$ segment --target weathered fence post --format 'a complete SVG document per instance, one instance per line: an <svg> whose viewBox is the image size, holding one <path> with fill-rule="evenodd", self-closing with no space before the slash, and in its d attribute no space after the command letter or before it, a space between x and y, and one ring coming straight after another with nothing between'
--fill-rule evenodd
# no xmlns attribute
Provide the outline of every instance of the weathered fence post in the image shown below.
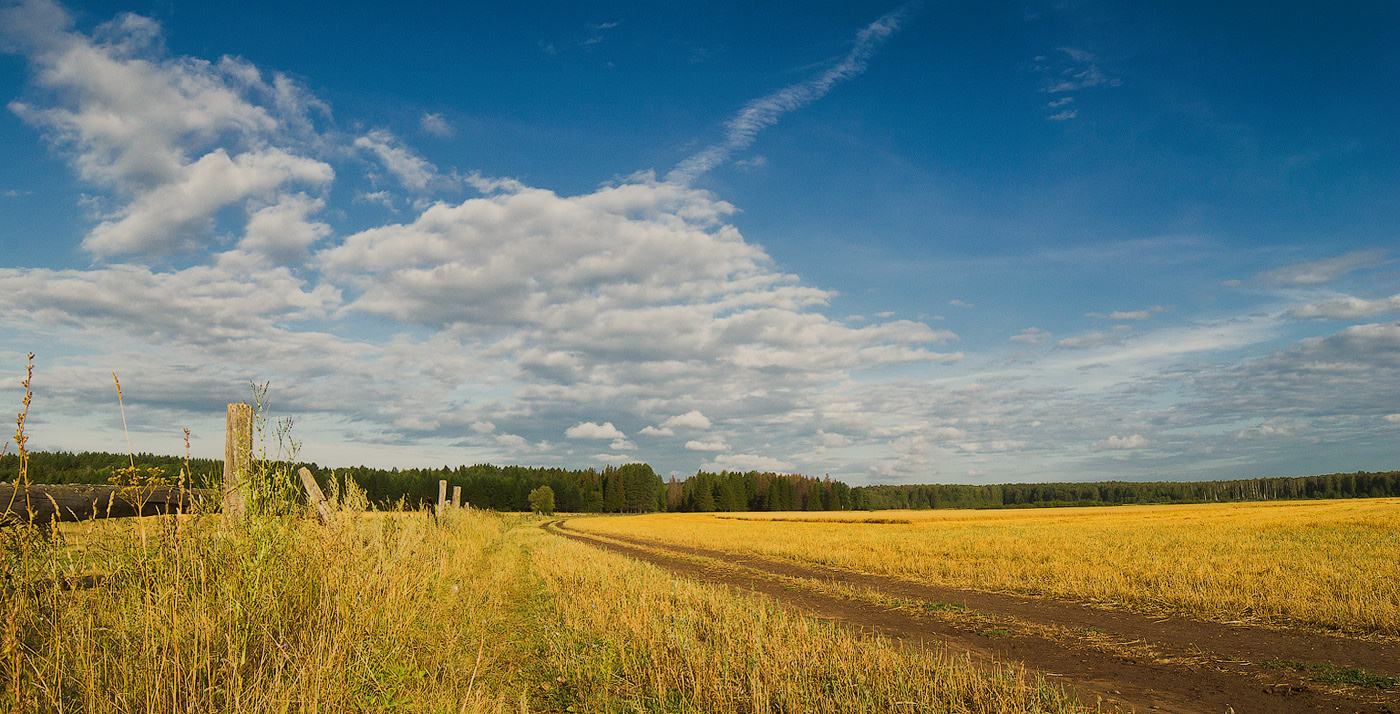
<svg viewBox="0 0 1400 714"><path fill-rule="evenodd" d="M458 485L454 485L452 495L452 505L454 509L459 509L461 506L461 486Z"/></svg>
<svg viewBox="0 0 1400 714"><path fill-rule="evenodd" d="M325 525L330 525L332 516L329 506L319 486L310 472L306 467L302 467L297 471L309 502L315 510L321 522Z"/></svg>
<svg viewBox="0 0 1400 714"><path fill-rule="evenodd" d="M222 497L221 502L222 522L226 524L241 522L246 517L248 481L252 458L253 406L243 403L230 403L227 407L226 434Z"/></svg>
<svg viewBox="0 0 1400 714"><path fill-rule="evenodd" d="M447 480L440 480L439 483L437 507L436 512L438 516L442 516L446 508L447 486Z"/></svg>

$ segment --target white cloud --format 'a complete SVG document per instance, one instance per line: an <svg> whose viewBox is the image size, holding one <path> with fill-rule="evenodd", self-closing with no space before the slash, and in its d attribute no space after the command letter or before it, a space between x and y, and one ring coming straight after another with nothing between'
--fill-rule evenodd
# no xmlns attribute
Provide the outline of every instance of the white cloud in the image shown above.
<svg viewBox="0 0 1400 714"><path fill-rule="evenodd" d="M178 171L174 180L145 193L121 210L115 218L102 221L82 243L86 250L104 256L128 253L164 254L191 248L194 237L209 233L213 214L223 207L250 197L262 196L288 182L318 185L328 184L334 176L331 167L319 161L294 156L276 149L245 153L230 158L222 149L217 149Z"/></svg>
<svg viewBox="0 0 1400 714"><path fill-rule="evenodd" d="M668 428L659 428L655 426L646 426L638 432L642 435L651 436L672 436L675 432Z"/></svg>
<svg viewBox="0 0 1400 714"><path fill-rule="evenodd" d="M1075 337L1061 339L1058 343L1059 347L1067 349L1087 349L1121 343L1121 336L1110 333L1095 332Z"/></svg>
<svg viewBox="0 0 1400 714"><path fill-rule="evenodd" d="M667 181L684 184L722 164L734 153L751 145L761 130L775 124L782 115L801 108L823 97L838 83L862 73L877 48L907 22L917 7L912 3L907 2L863 28L857 33L852 48L842 60L813 79L786 87L763 97L751 101L726 123L726 137L720 142L712 145L680 162L666 177Z"/></svg>
<svg viewBox="0 0 1400 714"><path fill-rule="evenodd" d="M1400 412L1395 414L1386 414L1383 418L1386 422L1400 424Z"/></svg>
<svg viewBox="0 0 1400 714"><path fill-rule="evenodd" d="M1349 296L1330 298L1319 302L1298 306L1290 309L1285 313L1290 318L1303 319L1347 320L1368 317L1388 313L1400 312L1400 294L1386 298L1370 300Z"/></svg>
<svg viewBox="0 0 1400 714"><path fill-rule="evenodd" d="M1254 427L1238 431L1234 436L1238 439L1246 439L1276 437L1293 437L1300 431L1303 425L1297 424L1275 424L1265 423Z"/></svg>
<svg viewBox="0 0 1400 714"><path fill-rule="evenodd" d="M817 433L818 438L822 446L830 448L836 448L848 446L852 444L853 440L849 437L839 433L827 432L819 429Z"/></svg>
<svg viewBox="0 0 1400 714"><path fill-rule="evenodd" d="M1063 47L1059 50L1068 57L1071 63L1069 66L1062 66L1051 75L1042 91L1052 93L1078 90L1100 86L1118 87L1122 84L1121 80L1105 73L1098 65L1098 58L1091 53L1075 48ZM1053 69L1048 67L1041 67L1042 71Z"/></svg>
<svg viewBox="0 0 1400 714"><path fill-rule="evenodd" d="M524 437L514 434L500 434L495 437L496 443L511 449L522 449L529 443Z"/></svg>
<svg viewBox="0 0 1400 714"><path fill-rule="evenodd" d="M331 233L330 226L322 222L309 220L309 215L319 212L324 208L324 200L314 199L304 194L288 194L280 197L276 203L259 209L250 216L243 237L238 244L238 248L250 252L265 255L277 262L284 263L300 262L305 259L311 246Z"/></svg>
<svg viewBox="0 0 1400 714"><path fill-rule="evenodd" d="M752 172L767 166L769 160L764 156L760 155L749 158L737 160L733 163L735 167L743 171Z"/></svg>
<svg viewBox="0 0 1400 714"><path fill-rule="evenodd" d="M1049 120L1056 121L1064 121L1076 118L1078 115L1078 109L1070 109L1058 112L1047 117Z"/></svg>
<svg viewBox="0 0 1400 714"><path fill-rule="evenodd" d="M482 434L488 434L495 431L496 427L492 422L482 420L473 422L469 425L472 431Z"/></svg>
<svg viewBox="0 0 1400 714"><path fill-rule="evenodd" d="M706 430L712 427L711 421L702 413L697 410L693 410L683 414L670 417L661 422L660 427L667 430L680 429Z"/></svg>
<svg viewBox="0 0 1400 714"><path fill-rule="evenodd" d="M713 471L750 471L773 472L790 472L794 469L792 463L773 457L760 455L740 453L717 454L710 462L702 466L702 469Z"/></svg>
<svg viewBox="0 0 1400 714"><path fill-rule="evenodd" d="M635 442L625 439L619 438L613 440L610 444L609 448L618 451L623 451L636 450L637 446Z"/></svg>
<svg viewBox="0 0 1400 714"><path fill-rule="evenodd" d="M1074 102L1074 96L1064 96L1046 103L1048 108L1056 108Z"/></svg>
<svg viewBox="0 0 1400 714"><path fill-rule="evenodd" d="M1123 311L1114 311L1110 313L1092 312L1086 313L1086 317L1110 320L1145 320L1151 317L1152 312L1146 308L1141 310Z"/></svg>
<svg viewBox="0 0 1400 714"><path fill-rule="evenodd" d="M964 301L960 299L954 299L949 301L949 305L959 307L970 308L975 307L973 303Z"/></svg>
<svg viewBox="0 0 1400 714"><path fill-rule="evenodd" d="M216 212L248 199L265 199L287 182L322 187L334 176L329 164L299 154L292 146L316 141L311 116L328 110L285 75L274 74L269 82L246 60L226 56L215 62L166 55L159 25L144 17L127 14L98 27L91 37L72 31L73 19L56 5L39 0L0 10L0 33L10 47L26 55L34 69L34 85L50 94L55 104L45 107L35 98L16 99L8 106L24 121L44 131L47 139L70 158L81 179L113 192L119 207L109 210L82 246L97 255L140 254L163 255L194 247L210 233ZM282 143L278 149L267 146L270 140Z"/></svg>
<svg viewBox="0 0 1400 714"><path fill-rule="evenodd" d="M1103 440L1094 442L1090 447L1091 451L1109 451L1134 450L1147 447L1151 442L1139 434L1133 434L1126 437L1115 435Z"/></svg>
<svg viewBox="0 0 1400 714"><path fill-rule="evenodd" d="M1028 327L1020 333L1011 337L1010 341L1031 345L1042 344L1053 338L1053 334L1043 329L1036 327Z"/></svg>
<svg viewBox="0 0 1400 714"><path fill-rule="evenodd" d="M450 123L439 113L429 113L425 112L420 119L420 128L425 132L441 138L447 138L453 136L454 130Z"/></svg>
<svg viewBox="0 0 1400 714"><path fill-rule="evenodd" d="M706 441L690 440L685 443L684 448L688 450L697 451L730 451L730 447L725 441L721 440Z"/></svg>
<svg viewBox="0 0 1400 714"><path fill-rule="evenodd" d="M94 270L0 269L0 290L6 297L0 316L13 323L28 321L100 330L129 329L155 340L176 340L191 344L214 345L230 340L262 338L288 324L307 319L323 319L340 304L340 293L329 286L309 287L285 268L244 266L233 260L221 265L193 267L173 272L155 272L140 266L120 265Z"/></svg>
<svg viewBox="0 0 1400 714"><path fill-rule="evenodd" d="M573 439L592 439L596 440L625 439L625 434L619 430L610 422L600 424L593 422L581 422L565 430L565 437Z"/></svg>
<svg viewBox="0 0 1400 714"><path fill-rule="evenodd" d="M396 213L398 210L394 204L394 197L386 190L370 192L357 192L353 200L356 202L379 204Z"/></svg>
<svg viewBox="0 0 1400 714"><path fill-rule="evenodd" d="M1388 257L1389 251L1381 249L1354 251L1332 258L1293 264L1272 269L1259 274L1258 279L1265 283L1294 286L1318 285L1330 282L1346 274L1362 268L1378 266Z"/></svg>
<svg viewBox="0 0 1400 714"><path fill-rule="evenodd" d="M600 453L589 457L593 461L605 464L623 464L636 461L636 459L629 454L621 453Z"/></svg>
<svg viewBox="0 0 1400 714"><path fill-rule="evenodd" d="M377 129L355 139L354 145L373 154L386 169L395 176L404 187L414 191L423 191L440 179L436 166L418 155L387 130Z"/></svg>

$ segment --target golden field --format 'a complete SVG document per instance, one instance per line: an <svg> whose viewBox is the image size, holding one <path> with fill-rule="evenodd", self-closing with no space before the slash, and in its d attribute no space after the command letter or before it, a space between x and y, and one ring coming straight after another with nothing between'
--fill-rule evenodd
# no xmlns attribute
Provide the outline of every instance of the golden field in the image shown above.
<svg viewBox="0 0 1400 714"><path fill-rule="evenodd" d="M1315 501L1040 509L780 513L671 514L577 519L569 522L577 530L764 556L942 585L1101 602L1152 612L1174 612L1214 619L1299 625L1363 634L1400 636L1400 498Z"/></svg>
<svg viewBox="0 0 1400 714"><path fill-rule="evenodd" d="M440 523L421 513L364 514L341 511L330 529L300 517L256 517L237 529L219 528L217 516L168 517L86 522L44 532L7 529L3 575L5 617L0 689L6 711L55 712L390 712L886 712L1081 712L1060 690L1007 667L973 667L966 660L897 644L792 613L761 597L674 578L658 568L545 533L536 518L453 510ZM97 571L109 576L94 588L66 589L64 578Z"/></svg>

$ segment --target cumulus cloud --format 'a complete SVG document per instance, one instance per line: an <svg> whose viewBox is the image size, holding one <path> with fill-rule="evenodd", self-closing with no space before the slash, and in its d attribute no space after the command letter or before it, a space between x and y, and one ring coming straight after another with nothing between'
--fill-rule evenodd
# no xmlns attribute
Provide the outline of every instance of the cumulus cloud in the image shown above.
<svg viewBox="0 0 1400 714"><path fill-rule="evenodd" d="M1400 294L1386 298L1368 300L1351 296L1331 298L1322 301L1299 306L1289 309L1285 314L1290 318L1304 320L1309 319L1348 320L1368 317L1388 313L1400 312Z"/></svg>
<svg viewBox="0 0 1400 714"><path fill-rule="evenodd" d="M780 473L793 471L794 467L791 463L774 457L761 455L740 453L718 454L709 462L702 466L703 469L713 471L755 471Z"/></svg>
<svg viewBox="0 0 1400 714"><path fill-rule="evenodd" d="M453 136L454 130L450 123L439 113L429 113L425 112L420 119L420 126L423 131L429 134L442 138L447 138Z"/></svg>
<svg viewBox="0 0 1400 714"><path fill-rule="evenodd" d="M325 205L323 199L314 199L304 194L283 195L273 204L256 210L249 218L244 236L238 243L238 248L253 253L262 254L279 263L301 262L305 259L311 246L331 233L331 227L325 223L308 219L310 215L321 211Z"/></svg>
<svg viewBox="0 0 1400 714"><path fill-rule="evenodd" d="M675 432L668 428L659 428L655 426L645 426L639 433L646 436L672 436Z"/></svg>
<svg viewBox="0 0 1400 714"><path fill-rule="evenodd" d="M1147 447L1151 442L1140 434L1133 434L1126 437L1115 435L1093 443L1090 447L1091 451L1115 451L1134 450Z"/></svg>
<svg viewBox="0 0 1400 714"><path fill-rule="evenodd" d="M1352 251L1332 258L1298 263L1275 268L1259 274L1258 279L1263 283L1290 286L1306 286L1324 284L1333 281L1342 276L1360 269L1379 265L1388 257L1389 251L1381 249Z"/></svg>
<svg viewBox="0 0 1400 714"><path fill-rule="evenodd" d="M248 271L235 260L221 265L198 266L172 272L156 272L142 266L122 265L93 270L0 269L0 289L6 296L0 315L12 324L32 321L78 328L127 329L157 339L216 345L230 340L260 338L285 325L302 320L323 319L340 304L340 292L329 286L310 287L286 269L258 266Z"/></svg>
<svg viewBox="0 0 1400 714"><path fill-rule="evenodd" d="M728 451L731 447L722 440L703 441L695 440L690 440L685 443L684 448L688 450L697 451Z"/></svg>
<svg viewBox="0 0 1400 714"><path fill-rule="evenodd" d="M263 199L287 183L321 187L334 176L329 165L300 153L295 147L315 143L312 116L328 111L295 82L277 73L269 79L242 58L224 56L216 62L166 55L160 27L148 18L126 14L98 27L91 36L75 32L68 12L49 2L34 0L0 10L0 29L6 49L24 54L34 69L34 88L43 93L10 102L9 108L24 121L42 130L46 138L71 160L81 179L113 193L110 200L118 203L86 238L82 247L102 257L121 254L162 255L189 249L209 235L216 212L248 199Z"/></svg>
<svg viewBox="0 0 1400 714"><path fill-rule="evenodd" d="M711 428L711 420L697 410L693 410L686 413L670 417L662 421L660 425L661 429L686 429L705 430Z"/></svg>
<svg viewBox="0 0 1400 714"><path fill-rule="evenodd" d="M594 422L582 422L568 428L565 432L565 437L573 439L610 440L620 440L626 438L625 434L618 429L610 422L605 422L601 425Z"/></svg>

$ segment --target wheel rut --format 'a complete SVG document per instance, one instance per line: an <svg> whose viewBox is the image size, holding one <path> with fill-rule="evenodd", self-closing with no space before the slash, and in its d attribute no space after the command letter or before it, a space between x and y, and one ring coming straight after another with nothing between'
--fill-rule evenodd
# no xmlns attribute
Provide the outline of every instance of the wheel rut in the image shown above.
<svg viewBox="0 0 1400 714"><path fill-rule="evenodd" d="M1281 659L1358 666L1383 674L1400 665L1400 657L1384 659L1395 646L1305 633L1237 627L1182 618L1160 618L1090 607L1077 603L923 585L901 580L633 538L584 533L555 520L545 528L561 536L648 562L687 578L764 594L794 609L862 631L880 633L914 646L948 650L984 662L1017 662L1076 693L1082 702L1145 712L1400 712L1400 697L1366 690L1342 691L1307 682L1290 672L1265 670L1250 663ZM823 586L850 587L901 600L960 607L1029 625L1005 630L954 618L932 617L866 600L825 593ZM1092 628L1129 647L1106 649L1063 634Z"/></svg>

